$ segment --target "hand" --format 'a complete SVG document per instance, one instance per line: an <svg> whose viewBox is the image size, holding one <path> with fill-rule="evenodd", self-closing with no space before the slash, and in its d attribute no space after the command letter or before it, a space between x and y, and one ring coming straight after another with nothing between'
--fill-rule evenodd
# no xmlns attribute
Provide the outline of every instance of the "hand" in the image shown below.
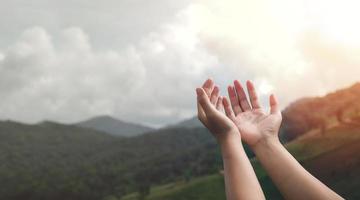
<svg viewBox="0 0 360 200"><path fill-rule="evenodd" d="M214 83L211 79L207 79L201 88L196 89L197 96L198 116L199 120L204 124L220 143L230 138L234 137L240 139L240 135L234 123L224 114L222 101L223 97L219 96L219 89L217 85L216 87Z"/></svg>
<svg viewBox="0 0 360 200"><path fill-rule="evenodd" d="M247 80L247 88L251 104L250 106L244 90L240 83L237 80L233 82L235 87L231 86L228 87L229 99L230 97L231 107L227 98L223 98L223 103L226 115L232 120L239 130L242 139L250 146L254 147L260 142L275 139L273 140L278 140L278 133L282 119L281 113L279 109L278 103L274 95L271 95L269 100L270 104L270 113L265 113L261 107L259 103L258 99L253 83Z"/></svg>

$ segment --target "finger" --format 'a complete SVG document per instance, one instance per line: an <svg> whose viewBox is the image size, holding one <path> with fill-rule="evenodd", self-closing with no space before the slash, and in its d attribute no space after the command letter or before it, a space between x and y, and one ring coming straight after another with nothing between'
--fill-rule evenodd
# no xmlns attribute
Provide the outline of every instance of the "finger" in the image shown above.
<svg viewBox="0 0 360 200"><path fill-rule="evenodd" d="M223 97L222 97L218 100L220 101L219 104L220 105L219 109L222 113L226 113L224 111L223 101Z"/></svg>
<svg viewBox="0 0 360 200"><path fill-rule="evenodd" d="M238 99L236 95L236 93L233 86L228 86L228 93L230 100L232 108L235 114L236 115L237 115L242 112Z"/></svg>
<svg viewBox="0 0 360 200"><path fill-rule="evenodd" d="M243 88L238 80L235 80L234 83L235 88L238 98L238 100L242 110L245 111L251 110L251 108L246 96L246 94Z"/></svg>
<svg viewBox="0 0 360 200"><path fill-rule="evenodd" d="M202 87L205 91L208 97L210 98L212 92L214 87L214 83L212 79L210 78L208 79L204 82L204 83Z"/></svg>
<svg viewBox="0 0 360 200"><path fill-rule="evenodd" d="M197 106L198 114L197 112L198 119L202 122L205 127L207 127L207 121L205 112L198 100L197 101ZM198 93L197 91L196 89L196 93Z"/></svg>
<svg viewBox="0 0 360 200"><path fill-rule="evenodd" d="M219 96L216 103L216 108L217 110L222 111L222 98L223 97Z"/></svg>
<svg viewBox="0 0 360 200"><path fill-rule="evenodd" d="M270 105L270 113L272 114L276 114L280 112L278 102L274 94L271 94L269 99Z"/></svg>
<svg viewBox="0 0 360 200"><path fill-rule="evenodd" d="M225 114L232 120L236 119L235 118L235 115L232 109L231 110L231 106L229 100L228 101L227 97L224 96L222 99L223 107L224 105Z"/></svg>
<svg viewBox="0 0 360 200"><path fill-rule="evenodd" d="M210 101L213 105L216 105L216 103L219 97L219 87L217 86L215 86L211 94Z"/></svg>
<svg viewBox="0 0 360 200"><path fill-rule="evenodd" d="M197 95L197 99L199 104L200 104L206 115L214 111L214 108L210 101L210 100L207 95L203 88L198 88L196 89Z"/></svg>
<svg viewBox="0 0 360 200"><path fill-rule="evenodd" d="M202 107L198 101L197 104L198 114L198 118L205 126L207 122L206 121L206 115Z"/></svg>
<svg viewBox="0 0 360 200"><path fill-rule="evenodd" d="M247 81L247 88L251 104L253 109L259 109L261 108L255 88L252 82L251 81Z"/></svg>

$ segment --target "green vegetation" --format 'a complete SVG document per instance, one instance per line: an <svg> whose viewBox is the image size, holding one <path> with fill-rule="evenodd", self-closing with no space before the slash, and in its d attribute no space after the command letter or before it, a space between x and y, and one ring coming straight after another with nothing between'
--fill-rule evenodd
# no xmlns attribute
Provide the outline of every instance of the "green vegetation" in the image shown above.
<svg viewBox="0 0 360 200"><path fill-rule="evenodd" d="M94 130L80 127L49 122L33 125L29 125L8 121L0 123L0 199L25 200L112 200L126 199L177 200L225 199L223 177L218 173L223 167L218 145L205 128L195 128L191 121L185 122L189 127L174 126L131 138L116 137ZM347 199L360 199L360 156L360 108L359 103L360 83L347 90L343 90L323 98L305 99L290 106L284 113L283 138L287 141L296 135L297 139L286 144L289 150L305 168ZM254 159L252 163L268 199L282 199L280 195L259 163ZM246 148L248 155L252 156L251 152Z"/></svg>
<svg viewBox="0 0 360 200"><path fill-rule="evenodd" d="M5 184L0 189L0 199L62 199L91 200L108 198L112 196L118 198L129 192L140 191L146 196L151 185L155 185L173 181L186 179L190 180L195 177L217 172L221 165L221 158L215 141L205 129L201 128L193 129L181 128L163 129L153 133L130 138L120 138L78 127L47 122L37 125L28 125L12 122L0 122L0 182Z"/></svg>
<svg viewBox="0 0 360 200"><path fill-rule="evenodd" d="M158 199L167 200L187 200L191 199L204 200L218 200L225 199L225 194L223 177L220 175L212 175L206 176L200 178L196 178L187 183L183 181L180 181L160 186L153 187L151 190L150 195L145 198L148 200L154 200ZM133 193L122 198L122 200L135 200L139 199L138 193Z"/></svg>
<svg viewBox="0 0 360 200"><path fill-rule="evenodd" d="M153 200L180 199L225 199L223 177L217 173L221 167L221 160L217 146L209 134L203 129L167 129L154 133L133 138L121 139L71 126L67 126L51 123L44 123L40 125L27 125L10 122L2 122L0 126L0 148L1 154L0 178L2 183L6 183L0 190L1 199L104 199L108 200L131 199L149 199ZM353 122L328 129L326 134L321 134L316 130L312 131L295 141L288 143L287 147L294 156L309 170L317 177L348 199L358 199L360 195L357 189L360 185L360 166L358 153L360 149L360 126L355 126ZM264 191L268 199L281 199L281 196L257 161L253 160L253 164ZM142 191L144 195L139 195L137 191ZM206 174L217 174L210 176Z"/></svg>
<svg viewBox="0 0 360 200"><path fill-rule="evenodd" d="M360 188L360 162L358 153L360 150L360 126L355 126L352 124L342 124L328 130L325 135L318 133L314 135L303 137L286 145L287 149L296 157L299 162L313 174L337 192L347 199L360 199L360 191L356 188ZM191 183L180 182L176 182L160 186L154 186L145 200L196 199L225 199L223 180L222 176L217 174L194 179ZM253 158L252 163L259 179L267 199L283 199L281 195L257 160ZM131 193L120 200L134 200L139 199L137 193ZM210 185L211 189L208 188Z"/></svg>

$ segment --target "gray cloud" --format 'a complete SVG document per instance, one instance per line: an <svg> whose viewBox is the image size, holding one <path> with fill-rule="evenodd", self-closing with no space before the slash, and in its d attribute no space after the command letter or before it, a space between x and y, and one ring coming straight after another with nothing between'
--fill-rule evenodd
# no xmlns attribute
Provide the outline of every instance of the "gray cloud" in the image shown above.
<svg viewBox="0 0 360 200"><path fill-rule="evenodd" d="M0 117L32 122L48 119L64 122L72 122L96 115L109 114L126 120L158 126L174 122L194 115L196 111L194 89L208 77L213 77L220 85L224 95L226 86L234 79L253 79L259 89L261 101L266 105L269 93L274 92L279 96L283 106L300 97L311 95L320 95L335 89L351 84L359 79L359 47L342 44L320 31L307 26L299 5L277 0L285 9L277 10L274 18L272 7L260 0L255 0L250 3L232 0L220 1L207 0L189 3L185 1L151 2L148 8L140 1L110 1L105 4L81 1L74 3L67 1L56 2L40 1L20 9L23 14L14 11L16 5L25 5L24 1L4 1L9 9L0 8L2 12L14 17L12 20L0 19L4 25L1 29L5 42L0 43ZM258 12L248 12L248 10L258 10ZM287 18L279 17L286 14Z"/></svg>
<svg viewBox="0 0 360 200"><path fill-rule="evenodd" d="M113 108L116 101L120 101L129 94L128 89L137 86L137 80L142 80L146 71L139 57L133 48L129 47L119 52L109 50L98 52L93 50L86 34L79 28L70 28L63 31L60 40L61 45L55 46L47 32L42 27L36 27L25 31L15 44L3 53L4 57L0 64L1 77L0 82L3 99L1 103L1 115L32 122L46 118L55 118L64 121L69 121L88 115L110 112Z"/></svg>
<svg viewBox="0 0 360 200"><path fill-rule="evenodd" d="M60 32L68 27L79 26L92 38L93 45L97 48L118 48L136 42L146 34L157 29L162 24L167 23L173 20L176 12L181 9L187 6L190 0L154 0L150 1L142 0L108 0L102 1L96 0L92 1L82 0L34 0L30 2L26 0L0 0L1 5L0 11L4 17L0 17L0 31L1 35L0 46L9 46L19 36L22 31L30 27L36 26L40 26L46 29L51 35L55 36L54 41L56 43L56 39Z"/></svg>
<svg viewBox="0 0 360 200"><path fill-rule="evenodd" d="M186 19L178 18L175 24L168 24L142 38L137 44L125 46L122 50L95 50L89 38L81 28L75 27L63 30L55 43L47 31L41 27L36 27L28 29L17 39L16 43L3 52L4 57L0 63L1 81L1 94L5 97L0 104L0 115L28 122L33 122L45 119L52 119L65 122L71 122L95 115L110 114L131 121L137 121L157 126L173 122L194 115L194 86L199 85L202 80L213 66L217 64L217 58L208 54L192 30L190 30Z"/></svg>

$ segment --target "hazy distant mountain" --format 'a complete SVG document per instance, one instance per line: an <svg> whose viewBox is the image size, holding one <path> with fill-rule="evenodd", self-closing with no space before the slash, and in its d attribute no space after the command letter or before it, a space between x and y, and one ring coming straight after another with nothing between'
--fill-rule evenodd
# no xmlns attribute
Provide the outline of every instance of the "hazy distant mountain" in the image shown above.
<svg viewBox="0 0 360 200"><path fill-rule="evenodd" d="M74 125L84 128L87 128L108 133L115 136L121 136L130 137L135 136L154 130L154 129L146 126L127 122L122 121L118 119L108 116L98 116L78 123Z"/></svg>
<svg viewBox="0 0 360 200"><path fill-rule="evenodd" d="M195 115L194 117L181 121L175 124L170 125L167 127L180 127L191 128L195 128L204 127Z"/></svg>

